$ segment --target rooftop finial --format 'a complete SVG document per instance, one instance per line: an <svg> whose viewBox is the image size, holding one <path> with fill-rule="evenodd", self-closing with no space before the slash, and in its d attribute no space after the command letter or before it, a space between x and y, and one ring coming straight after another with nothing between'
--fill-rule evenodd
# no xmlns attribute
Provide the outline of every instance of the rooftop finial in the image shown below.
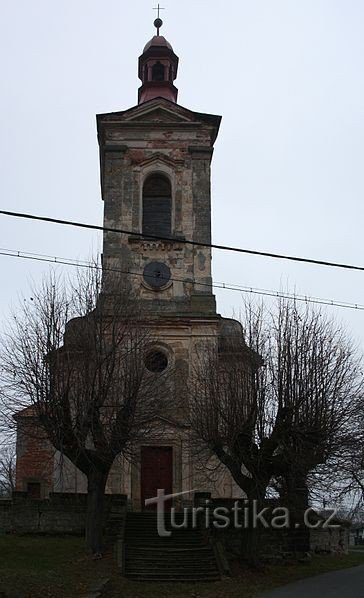
<svg viewBox="0 0 364 598"><path fill-rule="evenodd" d="M162 19L160 17L160 12L161 10L165 10L165 8L161 7L160 6L159 2L157 7L152 10L154 10L158 11L158 15L154 22L154 25L157 29L157 34L159 37L160 28L162 27L163 23Z"/></svg>

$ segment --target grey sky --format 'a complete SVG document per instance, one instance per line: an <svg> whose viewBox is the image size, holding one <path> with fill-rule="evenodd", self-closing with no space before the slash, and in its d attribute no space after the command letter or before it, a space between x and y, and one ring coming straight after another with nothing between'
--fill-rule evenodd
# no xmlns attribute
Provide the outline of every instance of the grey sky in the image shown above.
<svg viewBox="0 0 364 598"><path fill-rule="evenodd" d="M224 116L213 162L213 236L216 243L364 265L363 244L364 208L364 68L364 3L360 0L232 0L229 4L216 1L166 0L163 32L180 57L179 104L192 109ZM1 70L2 81L0 154L2 208L101 224L103 206L100 196L95 114L129 108L137 103L137 59L153 31L153 0L128 3L117 0L62 0L56 4L47 0L19 1L2 3ZM268 289L288 288L303 294L364 304L364 273L287 263L280 261L214 252L214 280ZM0 247L73 258L87 258L101 249L100 237L96 233L52 225L13 220L0 215ZM0 256L1 278L0 307L4 318L19 292L26 292L30 276L37 282L48 266ZM330 309L364 345L364 312ZM221 290L217 293L219 310L227 315L241 307L241 294Z"/></svg>

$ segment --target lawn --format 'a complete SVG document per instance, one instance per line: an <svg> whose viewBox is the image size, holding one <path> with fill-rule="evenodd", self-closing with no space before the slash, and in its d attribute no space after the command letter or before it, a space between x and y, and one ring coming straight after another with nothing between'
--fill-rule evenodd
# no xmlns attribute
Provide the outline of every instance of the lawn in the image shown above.
<svg viewBox="0 0 364 598"><path fill-rule="evenodd" d="M347 556L316 556L309 563L269 566L258 572L236 567L234 577L210 584L151 584L131 582L121 578L109 552L103 560L95 561L84 555L82 539L70 537L53 537L0 535L0 591L5 592L6 598L77 598L88 592L100 579L111 578L108 596L118 598L166 598L170 597L211 598L252 598L264 590L305 577L331 570L364 564L364 553L352 552Z"/></svg>

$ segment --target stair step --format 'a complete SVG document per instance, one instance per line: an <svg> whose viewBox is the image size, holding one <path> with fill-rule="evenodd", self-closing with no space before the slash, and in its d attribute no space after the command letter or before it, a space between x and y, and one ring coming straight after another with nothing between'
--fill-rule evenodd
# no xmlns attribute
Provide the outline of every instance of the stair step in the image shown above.
<svg viewBox="0 0 364 598"><path fill-rule="evenodd" d="M198 546L202 546L205 544L201 538L196 539L194 538L191 539L187 537L185 538L177 538L173 536L169 537L151 536L146 535L145 537L141 536L131 536L125 535L125 542L138 542L151 541L155 543L174 544L172 543L182 545L186 543L191 544Z"/></svg>
<svg viewBox="0 0 364 598"><path fill-rule="evenodd" d="M160 536L157 530L143 530L145 531L140 530L134 531L136 530L126 530L125 536L136 537L141 537L147 535L151 537L160 538L158 537L165 538L176 538L180 539L191 538L196 540L200 540L204 537L199 533L177 532L170 530L166 531L172 533L170 535Z"/></svg>
<svg viewBox="0 0 364 598"><path fill-rule="evenodd" d="M142 568L138 570L126 570L125 574L127 577L139 575L142 577L147 577L151 579L155 577L158 578L168 578L172 577L174 578L178 577L182 578L187 577L190 579L193 578L197 578L202 579L206 577L220 577L217 569L207 572L195 570L165 570L161 569L157 570L150 570Z"/></svg>
<svg viewBox="0 0 364 598"><path fill-rule="evenodd" d="M172 532L179 532L183 534L196 534L200 533L200 529L197 527L181 527L164 524L166 529ZM130 523L126 523L126 529L135 530L154 530L158 529L158 525L156 521L149 525L133 525Z"/></svg>
<svg viewBox="0 0 364 598"><path fill-rule="evenodd" d="M172 563L177 561L173 554L171 557L165 557L165 555L158 555L155 557L147 557L131 555L127 552L126 557L126 561L133 563L157 563L162 561L166 563ZM189 556L183 558L179 557L179 562L183 562L185 564L191 563L193 564L197 562L202 566L206 564L215 563L214 555L210 555L207 557L201 558L196 559Z"/></svg>
<svg viewBox="0 0 364 598"><path fill-rule="evenodd" d="M190 569L204 571L212 569L212 570L216 571L216 563L212 560L208 562L204 562L182 561L176 567L176 561L141 561L126 559L125 563L128 570L131 569L135 569L142 570L146 568L149 568L153 570L162 569L162 571L166 569L172 569L174 568L187 570Z"/></svg>
<svg viewBox="0 0 364 598"><path fill-rule="evenodd" d="M170 541L175 540L180 542L187 541L187 540L202 543L204 538L200 536L189 536L188 534L184 535L171 534L170 536L161 536L156 533L151 534L145 533L147 534L129 534L125 534L125 538L130 539L142 539L146 537L152 539L157 540Z"/></svg>
<svg viewBox="0 0 364 598"><path fill-rule="evenodd" d="M155 568L155 569L141 567L137 568L133 567L125 567L126 575L147 575L149 576L158 575L158 577L164 576L168 577L180 575L188 577L192 577L194 575L200 577L207 575L218 575L219 573L216 568L211 567L210 569L188 569L190 568L173 569L172 567L168 569L158 568L160 569Z"/></svg>
<svg viewBox="0 0 364 598"><path fill-rule="evenodd" d="M180 540L191 538L195 540L202 540L203 536L199 533L179 532L175 532L167 529L167 532L171 531L171 535L164 535L166 536L159 535L157 530L143 530L145 531L139 530L138 531L132 530L126 530L125 535L127 537L140 537L147 536L157 538L167 539L176 538Z"/></svg>
<svg viewBox="0 0 364 598"><path fill-rule="evenodd" d="M125 530L127 534L134 534L143 533L158 534L158 530L157 526L153 527L141 527L139 528L127 526ZM166 527L164 531L170 532L174 535L179 536L189 535L194 536L200 536L201 534L200 530L180 529L174 529ZM121 523L121 520L117 520L111 523Z"/></svg>
<svg viewBox="0 0 364 598"><path fill-rule="evenodd" d="M156 538L191 538L196 540L200 540L203 536L200 532L192 533L175 531L167 529L167 532L171 532L171 535L165 536L160 536L158 533L157 527L156 529L135 530L127 529L125 531L125 535L130 537L135 536L141 536L145 535L150 536Z"/></svg>
<svg viewBox="0 0 364 598"><path fill-rule="evenodd" d="M138 531L132 530L126 530L125 536L136 537L141 537L147 535L151 537L168 539L169 538L176 538L180 539L191 538L197 540L203 539L203 536L199 533L177 532L172 531L167 529L167 532L171 531L171 534L163 536L159 535L157 530L143 530L145 531L139 530Z"/></svg>
<svg viewBox="0 0 364 598"><path fill-rule="evenodd" d="M196 524L193 527L192 521L188 521L185 524L181 518L181 521L175 521L172 523L169 519L168 521L162 520L166 527L180 527L180 529L197 529ZM128 518L128 525L131 525L133 527L140 527L143 525L147 527L157 525L157 519L151 519L147 521L143 521L139 520L135 521L130 521Z"/></svg>
<svg viewBox="0 0 364 598"><path fill-rule="evenodd" d="M163 544L170 545L174 544L178 545L191 544L198 546L203 546L206 544L200 539L196 539L168 537L161 537L157 536L153 537L147 536L144 537L140 536L139 537L131 536L132 537L125 536L125 540L128 544L128 542L152 542L156 544Z"/></svg>
<svg viewBox="0 0 364 598"><path fill-rule="evenodd" d="M166 530L171 532L171 536L164 537L158 536L157 518L155 513L136 513L127 515L125 530L125 576L139 581L197 582L204 582L219 581L220 577L214 553L211 547L207 542L201 530L192 526L192 518L190 518L186 527L174 529L171 525L171 518L167 516L164 519ZM183 513L174 520L178 524L183 522Z"/></svg>
<svg viewBox="0 0 364 598"><path fill-rule="evenodd" d="M182 543L164 542L148 541L148 538L143 541L138 542L136 541L125 541L125 545L132 547L143 547L147 548L154 547L157 549L161 549L168 548L172 550L175 549L189 549L193 550L194 549L202 548L205 546L201 544L191 543Z"/></svg>
<svg viewBox="0 0 364 598"><path fill-rule="evenodd" d="M163 554L161 555L171 554L175 553L175 556L179 558L184 555L182 553L187 553L196 556L196 557L203 553L208 554L212 554L212 548L209 546L203 546L200 548L177 548L173 547L169 548L158 548L155 550L153 550L153 554ZM139 555L143 551L150 553L150 548L147 546L130 546L126 545L129 551L134 554L138 551Z"/></svg>
<svg viewBox="0 0 364 598"><path fill-rule="evenodd" d="M179 551L171 550L173 551L156 550L152 550L148 549L148 552L136 552L132 550L133 546L129 548L127 545L126 550L126 554L132 558L147 559L169 559L167 560L176 559L183 560L188 559L200 561L204 561L211 558L215 558L214 552L210 551L200 554L198 554L189 550Z"/></svg>
<svg viewBox="0 0 364 598"><path fill-rule="evenodd" d="M181 581L207 581L211 579L215 581L222 580L217 572L213 572L206 574L200 572L192 573L171 572L170 574L166 574L164 571L151 573L147 571L146 572L140 571L142 572L126 572L125 575L127 578L145 580L145 579L154 580L161 580L178 579Z"/></svg>
<svg viewBox="0 0 364 598"><path fill-rule="evenodd" d="M199 575L193 576L163 576L154 576L138 574L132 574L130 575L126 574L126 577L132 580L147 582L176 582L180 583L197 582L216 582L221 581L220 575L203 576Z"/></svg>
<svg viewBox="0 0 364 598"><path fill-rule="evenodd" d="M202 565L206 564L210 564L211 562L215 562L215 557L213 553L210 554L205 557L201 558L197 557L192 557L189 555L181 556L177 555L166 555L164 554L146 557L142 555L137 555L131 554L127 548L125 554L127 562L150 563L156 563L165 562L169 563L178 562L188 563L189 562L194 563L198 563Z"/></svg>
<svg viewBox="0 0 364 598"><path fill-rule="evenodd" d="M216 563L180 563L172 562L167 564L163 563L134 563L127 560L126 563L126 567L127 571L151 571L152 573L155 571L169 572L172 571L192 571L193 573L198 572L215 571L216 574Z"/></svg>
<svg viewBox="0 0 364 598"><path fill-rule="evenodd" d="M198 545L204 545L203 538L193 538L191 539L187 537L183 538L177 538L174 536L167 537L157 536L150 536L146 535L144 538L142 535L138 536L131 536L125 535L125 541L141 541L148 540L158 543L156 542L162 543L161 542L170 544L174 543L179 544L190 543Z"/></svg>
<svg viewBox="0 0 364 598"><path fill-rule="evenodd" d="M200 532L194 532L169 530L167 528L166 532L171 532L171 535L165 536L163 537L177 537L182 538L187 537L200 538L202 537ZM141 530L134 530L126 529L126 535L139 535L146 534L157 537L160 537L157 529L147 530L149 529Z"/></svg>
<svg viewBox="0 0 364 598"><path fill-rule="evenodd" d="M199 546L207 546L207 541L203 537L189 539L188 536L181 538L173 536L164 537L156 535L154 536L150 536L148 535L144 537L144 539L142 535L135 536L131 536L125 535L125 540L127 541L148 539L157 542L163 542L167 544L182 544L187 541L191 542Z"/></svg>
<svg viewBox="0 0 364 598"><path fill-rule="evenodd" d="M169 536L161 536L156 533L149 533L141 534L143 533L134 534L126 533L124 538L130 539L137 538L135 539L146 537L153 539L158 540L158 539L166 541L166 540L170 541L174 539L178 541L191 540L196 541L203 542L204 538L199 535L191 535L187 534L183 535L173 534L173 533Z"/></svg>
<svg viewBox="0 0 364 598"><path fill-rule="evenodd" d="M154 558L147 558L139 556L131 555L127 553L126 558L128 562L149 563L157 563L162 561L170 563L173 562L177 562L174 556L170 557L166 557L163 555L158 556ZM196 559L190 558L192 557L179 558L179 562L187 563L191 562L192 564L196 562L202 565L206 564L215 563L214 555L210 555L206 558Z"/></svg>
<svg viewBox="0 0 364 598"><path fill-rule="evenodd" d="M176 555L170 555L160 554L162 555L148 556L131 554L127 548L126 556L127 560L135 562L159 562L162 560L165 562L176 562ZM202 557L196 557L188 555L178 556L178 560L185 563L190 562L206 563L215 562L213 553Z"/></svg>

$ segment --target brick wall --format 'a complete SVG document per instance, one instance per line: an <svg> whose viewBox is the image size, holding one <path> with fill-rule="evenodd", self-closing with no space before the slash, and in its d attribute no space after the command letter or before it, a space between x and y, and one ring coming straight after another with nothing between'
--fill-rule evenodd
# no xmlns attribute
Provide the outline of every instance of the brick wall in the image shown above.
<svg viewBox="0 0 364 598"><path fill-rule="evenodd" d="M33 408L29 408L17 415L17 442L16 481L16 490L24 492L28 491L28 484L40 483L40 497L45 498L52 489L54 464L54 449L47 439L45 434L36 423L36 418L32 412Z"/></svg>

